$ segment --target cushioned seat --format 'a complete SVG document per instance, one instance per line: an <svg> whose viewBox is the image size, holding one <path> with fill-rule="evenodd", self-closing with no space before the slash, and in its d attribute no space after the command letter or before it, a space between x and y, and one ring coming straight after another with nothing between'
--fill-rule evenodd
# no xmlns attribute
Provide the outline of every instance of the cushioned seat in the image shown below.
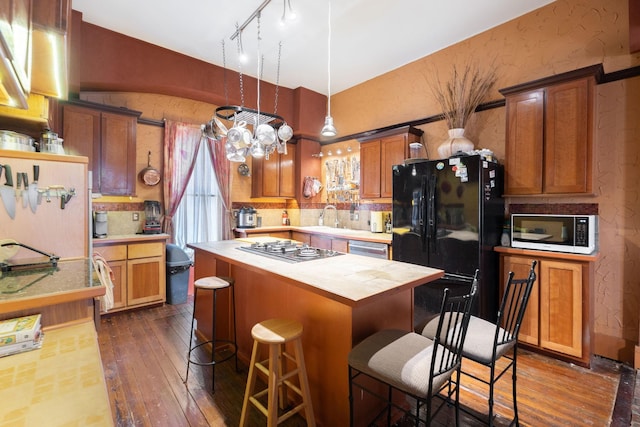
<svg viewBox="0 0 640 427"><path fill-rule="evenodd" d="M373 424L386 413L386 425L392 425L392 408L413 419L417 425L421 422L429 426L432 419L446 403L452 403L455 407L456 425L458 421L458 401L459 391L458 382L462 348L464 343L472 304L477 292L477 275L469 294L461 296L449 296L449 290L445 289L439 318L434 338L430 339L414 332L392 329L380 331L366 338L352 349L348 356L349 368L350 425ZM354 421L354 387L385 401L384 411L372 415L371 419ZM415 407L408 410L394 401L393 391L401 392L415 401ZM367 377L387 386L386 397L372 389ZM432 397L441 397L443 401L434 412L432 409ZM426 406L426 414L421 408Z"/></svg>
<svg viewBox="0 0 640 427"><path fill-rule="evenodd" d="M373 376L407 393L425 396L429 393L429 385L430 371L434 348L433 341L417 333L398 330L384 330L367 338L351 351L349 358L349 364L354 368L368 375ZM439 389L453 372L448 370L433 378L432 385L433 389ZM450 357L450 351L440 345L438 359Z"/></svg>

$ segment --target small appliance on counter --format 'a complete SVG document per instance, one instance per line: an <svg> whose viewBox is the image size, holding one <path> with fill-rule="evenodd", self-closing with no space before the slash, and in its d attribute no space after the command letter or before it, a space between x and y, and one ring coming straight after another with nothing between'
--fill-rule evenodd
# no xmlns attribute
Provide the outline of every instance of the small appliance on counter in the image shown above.
<svg viewBox="0 0 640 427"><path fill-rule="evenodd" d="M252 206L246 206L239 209L237 216L237 228L255 228L257 220L257 212Z"/></svg>
<svg viewBox="0 0 640 427"><path fill-rule="evenodd" d="M378 212L372 211L370 214L370 231L373 233L380 233L384 232L385 228L385 224L384 219L383 212L379 211Z"/></svg>
<svg viewBox="0 0 640 427"><path fill-rule="evenodd" d="M108 233L107 211L95 211L93 219L93 229L94 233L93 238L106 238Z"/></svg>
<svg viewBox="0 0 640 427"><path fill-rule="evenodd" d="M145 211L145 222L143 226L143 234L158 234L162 233L162 228L160 222L160 201L148 201L144 201Z"/></svg>
<svg viewBox="0 0 640 427"><path fill-rule="evenodd" d="M561 215L539 214L512 214L511 219L511 247L518 248L553 251L566 253L585 254L591 254L597 250L598 228L598 215Z"/></svg>

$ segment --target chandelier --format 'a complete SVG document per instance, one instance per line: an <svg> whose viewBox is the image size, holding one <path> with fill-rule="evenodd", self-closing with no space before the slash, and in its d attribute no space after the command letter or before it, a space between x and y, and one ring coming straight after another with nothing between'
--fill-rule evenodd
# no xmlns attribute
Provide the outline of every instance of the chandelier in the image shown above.
<svg viewBox="0 0 640 427"><path fill-rule="evenodd" d="M212 120L203 126L203 133L208 137L224 143L226 156L229 161L236 162L245 162L248 156L268 159L270 154L275 152L287 154L286 144L293 136L293 130L277 112L280 66L282 42L279 46L278 56L274 113L268 113L260 110L260 84L262 77L263 58L260 54L260 21L262 9L268 4L270 0L265 0L261 6L240 26L236 25L236 32L231 36L232 40L237 37L238 56L242 54L241 32L255 18L257 18L258 53L257 86L257 109L251 109L244 106L243 74L241 65L239 65L239 73L241 105L237 106L230 105L218 107ZM224 44L223 40L223 66L226 74L226 62ZM222 123L220 119L234 123L229 129ZM225 77L225 93L227 91Z"/></svg>

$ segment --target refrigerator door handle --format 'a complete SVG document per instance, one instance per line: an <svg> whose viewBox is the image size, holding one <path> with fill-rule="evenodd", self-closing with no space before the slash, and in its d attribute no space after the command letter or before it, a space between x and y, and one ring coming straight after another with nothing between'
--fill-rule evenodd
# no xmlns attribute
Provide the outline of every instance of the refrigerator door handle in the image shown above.
<svg viewBox="0 0 640 427"><path fill-rule="evenodd" d="M428 231L426 217L426 202L425 198L427 197L427 176L423 174L421 181L421 192L420 197L419 216L420 232L422 247L423 252L426 251L428 236Z"/></svg>
<svg viewBox="0 0 640 427"><path fill-rule="evenodd" d="M435 211L436 204L435 201L436 187L436 183L437 179L435 174L432 174L428 182L427 197L428 202L426 207L427 217L427 232L428 238L431 242L431 248L433 252L435 252L437 240L436 238L437 226L436 222L437 220L437 214Z"/></svg>

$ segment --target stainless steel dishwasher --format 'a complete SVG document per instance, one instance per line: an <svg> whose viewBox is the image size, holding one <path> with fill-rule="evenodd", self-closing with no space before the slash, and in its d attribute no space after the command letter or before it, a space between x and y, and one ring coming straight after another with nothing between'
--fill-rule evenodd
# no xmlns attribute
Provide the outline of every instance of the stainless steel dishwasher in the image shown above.
<svg viewBox="0 0 640 427"><path fill-rule="evenodd" d="M388 245L384 243L370 242L367 241L349 240L349 244L348 251L351 254L367 256L371 257L384 259L388 259Z"/></svg>

